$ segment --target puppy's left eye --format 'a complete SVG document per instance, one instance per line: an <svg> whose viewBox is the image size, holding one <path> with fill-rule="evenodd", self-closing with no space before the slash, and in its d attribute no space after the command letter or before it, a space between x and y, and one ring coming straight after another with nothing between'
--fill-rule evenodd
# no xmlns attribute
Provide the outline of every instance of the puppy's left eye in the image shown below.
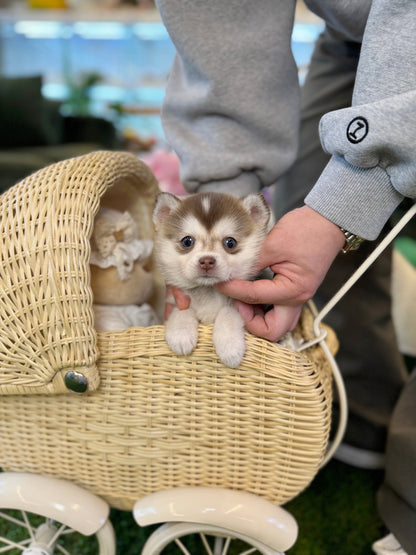
<svg viewBox="0 0 416 555"><path fill-rule="evenodd" d="M235 238L231 237L228 237L223 240L223 244L226 250L233 250L235 249L237 245L237 241Z"/></svg>
<svg viewBox="0 0 416 555"><path fill-rule="evenodd" d="M195 241L193 237L191 236L185 236L181 241L181 246L185 249L189 249L193 247Z"/></svg>

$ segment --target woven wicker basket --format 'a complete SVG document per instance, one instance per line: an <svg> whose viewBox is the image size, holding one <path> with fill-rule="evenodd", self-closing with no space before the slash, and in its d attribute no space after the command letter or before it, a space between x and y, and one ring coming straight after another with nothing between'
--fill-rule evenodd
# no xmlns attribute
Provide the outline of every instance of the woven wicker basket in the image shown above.
<svg viewBox="0 0 416 555"><path fill-rule="evenodd" d="M164 327L133 328L120 332L95 332L89 274L90 237L93 219L100 204L132 210L139 223L143 238L152 236L151 210L157 185L152 173L135 157L126 153L98 152L55 164L32 175L1 196L2 260L0 271L0 368L0 465L4 470L36 472L65 478L105 498L114 508L131 509L135 500L148 493L176 486L217 486L252 492L280 504L294 497L311 482L324 458L330 427L332 391L331 370L318 345L299 354L247 334L247 352L237 371L224 366L213 351L210 326L201 326L199 343L190 357L174 356L164 340ZM65 373L74 369L83 373L89 382L86 394L69 393L65 385ZM311 314L305 309L297 333L307 339L313 336ZM328 341L336 350L336 338L330 332Z"/></svg>

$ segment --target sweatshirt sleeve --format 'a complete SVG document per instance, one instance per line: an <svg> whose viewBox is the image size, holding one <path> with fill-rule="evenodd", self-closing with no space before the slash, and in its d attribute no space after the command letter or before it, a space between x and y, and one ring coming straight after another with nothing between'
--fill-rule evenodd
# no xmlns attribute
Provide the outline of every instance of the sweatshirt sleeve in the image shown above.
<svg viewBox="0 0 416 555"><path fill-rule="evenodd" d="M352 103L351 107L326 114L321 120L320 129L321 142L325 151L333 156L304 202L312 208L340 226L367 239L375 239L394 210L405 197L416 198L416 64L414 60L416 49L416 3L412 0L374 0L365 31Z"/></svg>
<svg viewBox="0 0 416 555"><path fill-rule="evenodd" d="M294 17L295 1L260 0L256 2L245 0L156 0L159 10L177 52L168 80L162 114L162 121L167 141L180 158L182 181L189 192L222 189L242 196L272 184L292 164L296 154L299 116L299 88L297 70L291 50L291 36Z"/></svg>

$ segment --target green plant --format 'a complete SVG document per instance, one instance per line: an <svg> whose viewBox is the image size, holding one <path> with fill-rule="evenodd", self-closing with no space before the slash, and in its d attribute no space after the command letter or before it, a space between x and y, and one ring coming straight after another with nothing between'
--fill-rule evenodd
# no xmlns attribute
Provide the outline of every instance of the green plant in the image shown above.
<svg viewBox="0 0 416 555"><path fill-rule="evenodd" d="M102 76L98 73L93 72L80 75L77 80L67 74L66 79L68 90L68 97L63 106L64 110L73 115L89 115L90 113L91 98L90 94L93 87L102 81Z"/></svg>

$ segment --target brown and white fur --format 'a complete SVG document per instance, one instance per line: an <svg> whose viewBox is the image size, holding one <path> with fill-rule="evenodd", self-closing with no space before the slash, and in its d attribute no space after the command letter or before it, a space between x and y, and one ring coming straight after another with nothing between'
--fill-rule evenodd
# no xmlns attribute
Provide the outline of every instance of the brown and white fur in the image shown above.
<svg viewBox="0 0 416 555"><path fill-rule="evenodd" d="M160 193L157 197L153 213L153 222L156 230L154 252L157 264L167 283L179 288L191 298L190 307L185 310L173 309L166 323L166 339L171 349L178 354L187 355L195 348L198 337L198 323L213 324L213 341L217 354L225 365L235 369L241 362L245 351L244 324L231 299L218 292L212 285L234 279L250 280L256 276L256 262L261 244L267 232L270 215L270 210L261 194L252 194L240 199L227 194L211 192L192 195L181 199L169 193Z"/></svg>

